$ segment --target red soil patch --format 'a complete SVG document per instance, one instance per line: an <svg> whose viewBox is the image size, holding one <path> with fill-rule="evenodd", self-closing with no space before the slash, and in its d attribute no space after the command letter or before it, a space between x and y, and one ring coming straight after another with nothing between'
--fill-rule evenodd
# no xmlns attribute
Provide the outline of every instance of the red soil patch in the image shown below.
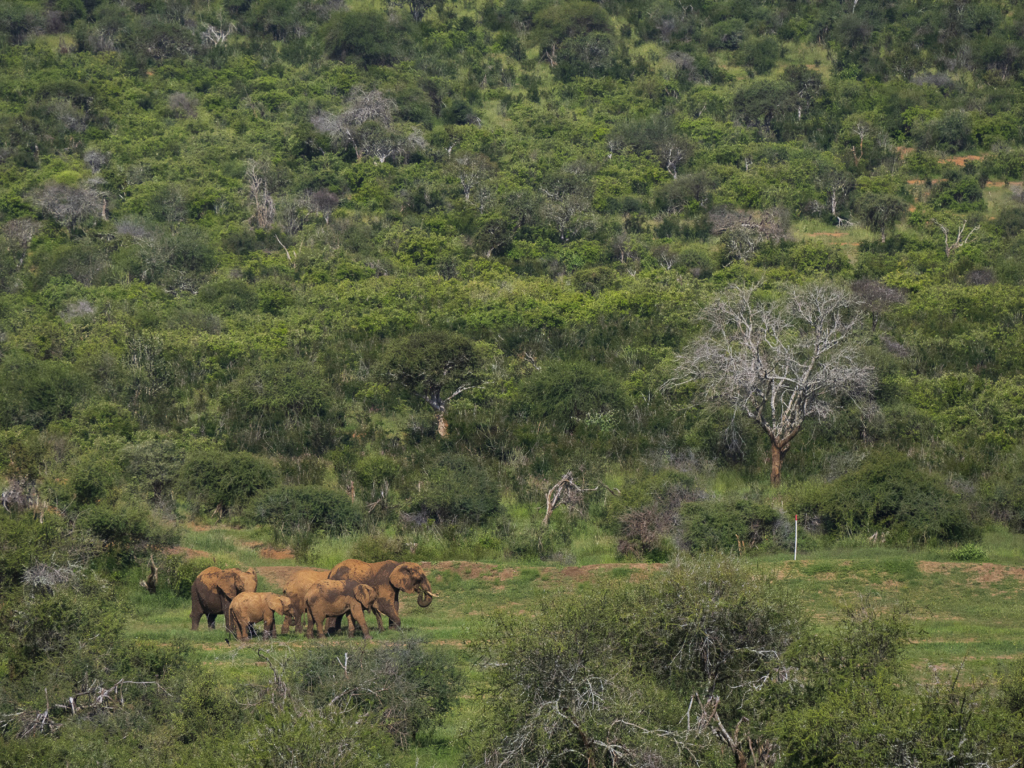
<svg viewBox="0 0 1024 768"><path fill-rule="evenodd" d="M954 164L960 167L964 167L967 161L980 161L984 159L983 156L971 155L956 157L937 161L941 164Z"/></svg>
<svg viewBox="0 0 1024 768"><path fill-rule="evenodd" d="M1000 582L1007 578L1013 578L1020 582L1024 582L1024 567L1006 566L988 563L955 563L923 561L918 563L918 568L923 573L930 574L934 573L947 574L955 572L963 572L969 575L968 582L974 584L992 584Z"/></svg>
<svg viewBox="0 0 1024 768"><path fill-rule="evenodd" d="M290 548L278 549L267 547L259 551L260 556L265 559L276 560L290 559L294 557L294 555Z"/></svg>

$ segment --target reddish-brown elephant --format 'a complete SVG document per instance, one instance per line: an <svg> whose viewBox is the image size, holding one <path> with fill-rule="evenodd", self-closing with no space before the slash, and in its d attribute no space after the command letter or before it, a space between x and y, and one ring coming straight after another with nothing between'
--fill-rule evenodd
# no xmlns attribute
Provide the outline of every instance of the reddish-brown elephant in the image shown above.
<svg viewBox="0 0 1024 768"><path fill-rule="evenodd" d="M192 630L197 630L201 616L206 615L209 629L214 629L216 616L223 613L226 617L231 600L242 592L256 592L256 576L254 570L242 571L238 569L222 570L214 565L200 572L193 583L191 590L192 609L191 614Z"/></svg>
<svg viewBox="0 0 1024 768"><path fill-rule="evenodd" d="M291 602L287 597L267 592L242 592L231 601L226 618L227 629L235 635L241 643L248 639L250 625L262 622L264 629L271 637L276 636L275 625L275 612L287 617L291 609Z"/></svg>
<svg viewBox="0 0 1024 768"><path fill-rule="evenodd" d="M417 604L421 607L428 607L435 596L431 589L429 582L421 566L412 562L400 563L392 560L373 563L367 563L361 560L349 559L335 566L330 573L330 579L339 580L351 580L368 585L374 589L377 598L373 610L377 618L379 631L383 629L381 613L388 616L390 628L401 629L401 621L399 615L399 591L418 593Z"/></svg>
<svg viewBox="0 0 1024 768"><path fill-rule="evenodd" d="M313 629L315 623L320 638L324 638L328 628L328 619L349 615L359 626L365 639L369 639L370 635L364 616L364 611L372 608L378 596L372 587L353 581L328 579L315 583L304 596L307 618L306 637L312 637ZM348 633L350 637L355 633L350 619Z"/></svg>
<svg viewBox="0 0 1024 768"><path fill-rule="evenodd" d="M312 585L319 581L329 579L329 570L306 569L297 573L290 578L284 586L283 594L291 600L291 610L286 614L281 632L282 635L288 634L289 627L294 626L296 632L302 632L302 618L306 608L304 599L306 593Z"/></svg>

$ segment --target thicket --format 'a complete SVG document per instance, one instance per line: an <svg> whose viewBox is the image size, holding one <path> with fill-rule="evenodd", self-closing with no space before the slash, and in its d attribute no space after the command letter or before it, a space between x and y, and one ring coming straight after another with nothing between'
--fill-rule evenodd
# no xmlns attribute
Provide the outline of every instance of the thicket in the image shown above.
<svg viewBox="0 0 1024 768"><path fill-rule="evenodd" d="M410 544L473 556L571 560L574 537L585 524L611 536L621 558L668 560L681 552L770 546L790 535L777 504L836 539L889 530L888 544L972 543L991 519L1024 526L1020 488L1024 292L1020 21L1004 4L820 3L482 1L332 4L232 1L202 5L13 0L0 3L0 468L0 576L5 618L66 588L102 595L105 582L172 541L182 519L265 524L298 552L313 552L324 532L356 530L365 557L411 556ZM766 489L769 440L755 421L690 381L667 389L685 350L709 328L704 310L744 285L767 304L811 284L853 290L863 316L853 325L859 365L873 370L872 397L830 402L831 418L810 419L787 447L781 487ZM249 761L273 764L291 749L308 761L327 760L326 745L350 738L353 763L362 743L345 719L319 714L301 727L278 711ZM91 565L53 593L23 593L30 568L66 566ZM548 491L571 470L582 489L542 523ZM188 697L215 712L219 693L193 679ZM68 761L59 742L34 742L35 758ZM179 594L196 566L164 561ZM180 727L202 742L200 715Z"/></svg>

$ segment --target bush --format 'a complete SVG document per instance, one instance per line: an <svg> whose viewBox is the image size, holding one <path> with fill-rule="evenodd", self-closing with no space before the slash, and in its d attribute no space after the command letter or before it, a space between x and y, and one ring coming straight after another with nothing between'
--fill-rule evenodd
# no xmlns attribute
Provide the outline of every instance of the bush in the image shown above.
<svg viewBox="0 0 1024 768"><path fill-rule="evenodd" d="M462 456L453 454L442 457L426 470L426 482L409 503L409 514L418 521L434 520L441 523L484 524L501 510L499 486L484 469Z"/></svg>
<svg viewBox="0 0 1024 768"><path fill-rule="evenodd" d="M743 548L759 546L766 539L771 539L773 528L779 517L778 513L768 505L747 501L733 502L700 502L685 504L679 509L683 533L682 539L685 546L692 551L730 551L742 542Z"/></svg>
<svg viewBox="0 0 1024 768"><path fill-rule="evenodd" d="M884 450L873 453L860 466L829 485L812 489L796 501L792 511L804 519L819 519L826 534L840 535L878 531L889 531L889 543L963 542L979 540L981 529L970 517L963 504L942 479L912 462L905 454L896 451Z"/></svg>
<svg viewBox="0 0 1024 768"><path fill-rule="evenodd" d="M252 497L261 491L279 485L279 475L273 463L261 457L241 452L235 453L210 448L198 451L187 458L182 467L178 477L178 486L183 495L190 500L194 510L201 513L214 511L220 516L234 512Z"/></svg>
<svg viewBox="0 0 1024 768"><path fill-rule="evenodd" d="M962 562L971 561L979 561L984 560L987 555L986 550L978 544L974 543L967 543L954 548L950 553L951 559Z"/></svg>
<svg viewBox="0 0 1024 768"><path fill-rule="evenodd" d="M345 492L314 486L285 486L264 491L253 498L247 508L246 517L256 523L270 526L280 531L292 531L305 527L312 531L320 531L331 534L351 532L360 528L365 523L365 513Z"/></svg>
<svg viewBox="0 0 1024 768"><path fill-rule="evenodd" d="M311 649L290 667L293 681L314 707L337 705L342 710L372 711L379 725L403 748L418 737L427 736L437 727L455 704L464 684L464 676L450 651L415 640L361 645L348 655L345 666L339 663L337 650L330 648Z"/></svg>
<svg viewBox="0 0 1024 768"><path fill-rule="evenodd" d="M145 503L129 497L120 499L113 506L95 505L83 509L76 522L104 543L105 552L110 568L120 568L133 564L140 553L150 547L167 547L176 544L179 537L173 529L157 521L149 507Z"/></svg>

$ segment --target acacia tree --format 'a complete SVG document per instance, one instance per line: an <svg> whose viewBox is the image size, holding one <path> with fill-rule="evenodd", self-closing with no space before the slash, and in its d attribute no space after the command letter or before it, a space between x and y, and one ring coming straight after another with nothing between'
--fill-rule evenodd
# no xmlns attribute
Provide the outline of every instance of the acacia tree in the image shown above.
<svg viewBox="0 0 1024 768"><path fill-rule="evenodd" d="M448 405L454 398L479 385L479 354L470 340L458 334L440 330L413 333L388 345L377 364L378 375L385 380L396 381L408 389L414 396L427 402L437 415L439 436L446 437L448 433L448 423L445 416Z"/></svg>
<svg viewBox="0 0 1024 768"><path fill-rule="evenodd" d="M764 430L770 440L772 485L780 484L783 459L807 418L829 419L841 405L868 399L876 381L873 368L861 362L862 345L856 334L863 315L858 308L859 300L846 288L823 281L792 288L780 299L765 299L756 295L759 284L751 287L733 286L702 313L709 329L677 358L678 366L667 387L693 382L700 384L700 397L707 401L725 403L748 417Z"/></svg>

